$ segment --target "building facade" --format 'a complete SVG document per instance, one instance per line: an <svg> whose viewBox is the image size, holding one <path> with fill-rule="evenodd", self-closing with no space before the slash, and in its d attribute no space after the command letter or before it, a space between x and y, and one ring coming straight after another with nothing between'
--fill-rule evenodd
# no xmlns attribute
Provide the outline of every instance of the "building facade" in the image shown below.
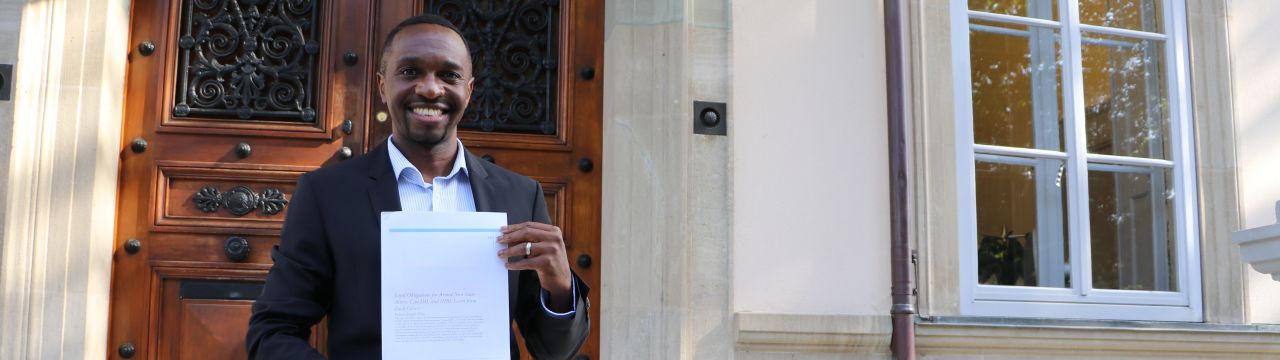
<svg viewBox="0 0 1280 360"><path fill-rule="evenodd" d="M1280 108L1272 85L1280 81L1280 46L1271 41L1267 18L1280 14L1280 4L1262 0L903 0L908 216L913 290L915 353L920 358L1263 358L1280 356L1280 283L1244 264L1231 233L1276 223L1280 173L1272 164L1280 152ZM561 1L567 9L601 8L602 27L577 38L600 42L599 56L579 59L599 70L592 81L575 63L561 68L570 83L598 87L598 143L598 238L587 267L596 272L597 339L589 354L606 359L827 359L891 357L889 118L884 1L608 0L599 2ZM9 101L0 101L0 148L4 228L0 265L0 358L118 358L123 341L113 336L113 284L128 256L122 221L136 218L126 189L155 179L129 175L138 122L129 99L152 96L135 89L141 42L136 10L155 5L118 0L0 0L0 64L13 64ZM695 134L703 102L724 102L726 135ZM353 114L358 134L377 134L376 107ZM321 113L323 130L341 131L343 116ZM265 230L251 240L256 256L264 256L271 232ZM143 328L160 326L162 309L144 311ZM320 51L335 69L342 69L337 44ZM161 43L156 54L178 54Z"/></svg>

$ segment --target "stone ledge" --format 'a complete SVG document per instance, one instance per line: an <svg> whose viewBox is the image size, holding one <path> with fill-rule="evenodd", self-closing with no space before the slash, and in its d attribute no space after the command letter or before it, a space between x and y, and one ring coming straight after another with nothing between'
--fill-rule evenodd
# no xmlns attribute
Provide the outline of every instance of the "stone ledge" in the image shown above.
<svg viewBox="0 0 1280 360"><path fill-rule="evenodd" d="M1051 357L1125 358L1271 358L1280 357L1280 325L1239 325L1121 321L1091 321L954 317L934 317L917 319L917 352L924 357L943 355L949 356L1014 357L1046 356Z"/></svg>
<svg viewBox="0 0 1280 360"><path fill-rule="evenodd" d="M832 353L874 355L886 355L890 352L891 318L887 315L821 315L737 313L735 317L735 324L737 335L736 347L738 351L761 352Z"/></svg>
<svg viewBox="0 0 1280 360"><path fill-rule="evenodd" d="M1275 281L1280 281L1280 200L1276 204L1276 219L1278 223L1232 232L1232 242L1240 247L1241 258L1259 272L1270 275Z"/></svg>

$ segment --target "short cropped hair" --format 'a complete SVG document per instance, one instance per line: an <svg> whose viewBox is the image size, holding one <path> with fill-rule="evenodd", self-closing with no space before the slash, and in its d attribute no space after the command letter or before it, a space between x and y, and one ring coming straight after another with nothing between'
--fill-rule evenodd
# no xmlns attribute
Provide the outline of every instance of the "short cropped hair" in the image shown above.
<svg viewBox="0 0 1280 360"><path fill-rule="evenodd" d="M413 25L426 24L438 25L449 29L456 33L461 39L468 54L468 58L470 58L470 47L465 37L457 27L447 19L438 15L432 14L422 14L405 19L389 31L384 41L378 70L379 74L385 70L386 56L391 44L399 32L405 28Z"/></svg>

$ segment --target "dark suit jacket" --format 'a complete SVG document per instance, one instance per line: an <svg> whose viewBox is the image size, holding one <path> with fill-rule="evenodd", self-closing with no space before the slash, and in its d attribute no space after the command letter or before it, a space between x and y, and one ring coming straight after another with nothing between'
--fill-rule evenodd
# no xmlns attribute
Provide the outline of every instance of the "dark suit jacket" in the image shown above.
<svg viewBox="0 0 1280 360"><path fill-rule="evenodd" d="M377 359L381 357L380 294L380 212L401 210L396 179L388 155L388 146L384 143L368 154L306 174L299 179L289 206L279 245L271 252L274 263L267 277L264 291L254 304L246 341L250 359L274 359L320 358L319 354L307 343L311 327L327 314L329 354L333 359ZM542 307L540 297L541 290L535 271L513 271L509 273L510 312L521 330L528 348L536 358L565 359L573 355L585 340L589 327L586 296L589 288L574 274L578 295L576 313L572 319L560 319L547 314ZM531 221L549 223L543 192L539 183L466 153L468 173L478 212L507 212L509 224ZM512 358L519 357L513 334L510 342Z"/></svg>

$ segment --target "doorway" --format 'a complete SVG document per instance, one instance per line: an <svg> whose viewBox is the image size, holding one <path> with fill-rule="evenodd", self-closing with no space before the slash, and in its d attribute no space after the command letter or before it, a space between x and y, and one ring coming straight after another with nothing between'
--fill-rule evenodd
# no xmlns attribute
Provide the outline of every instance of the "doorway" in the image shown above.
<svg viewBox="0 0 1280 360"><path fill-rule="evenodd" d="M272 2L241 0L183 0L170 2L140 2L133 4L127 76L108 348L118 358L245 358L243 337L251 304L261 290L297 178L306 172L359 155L385 141L391 130L376 89L375 71L385 33L408 14L433 12L455 21L469 41L477 70L476 90L460 135L470 152L542 183L552 221L563 229L571 266L593 289L589 295L594 326L579 358L598 358L602 125L603 3L599 1L304 0ZM313 332L312 343L324 352L324 322Z"/></svg>

